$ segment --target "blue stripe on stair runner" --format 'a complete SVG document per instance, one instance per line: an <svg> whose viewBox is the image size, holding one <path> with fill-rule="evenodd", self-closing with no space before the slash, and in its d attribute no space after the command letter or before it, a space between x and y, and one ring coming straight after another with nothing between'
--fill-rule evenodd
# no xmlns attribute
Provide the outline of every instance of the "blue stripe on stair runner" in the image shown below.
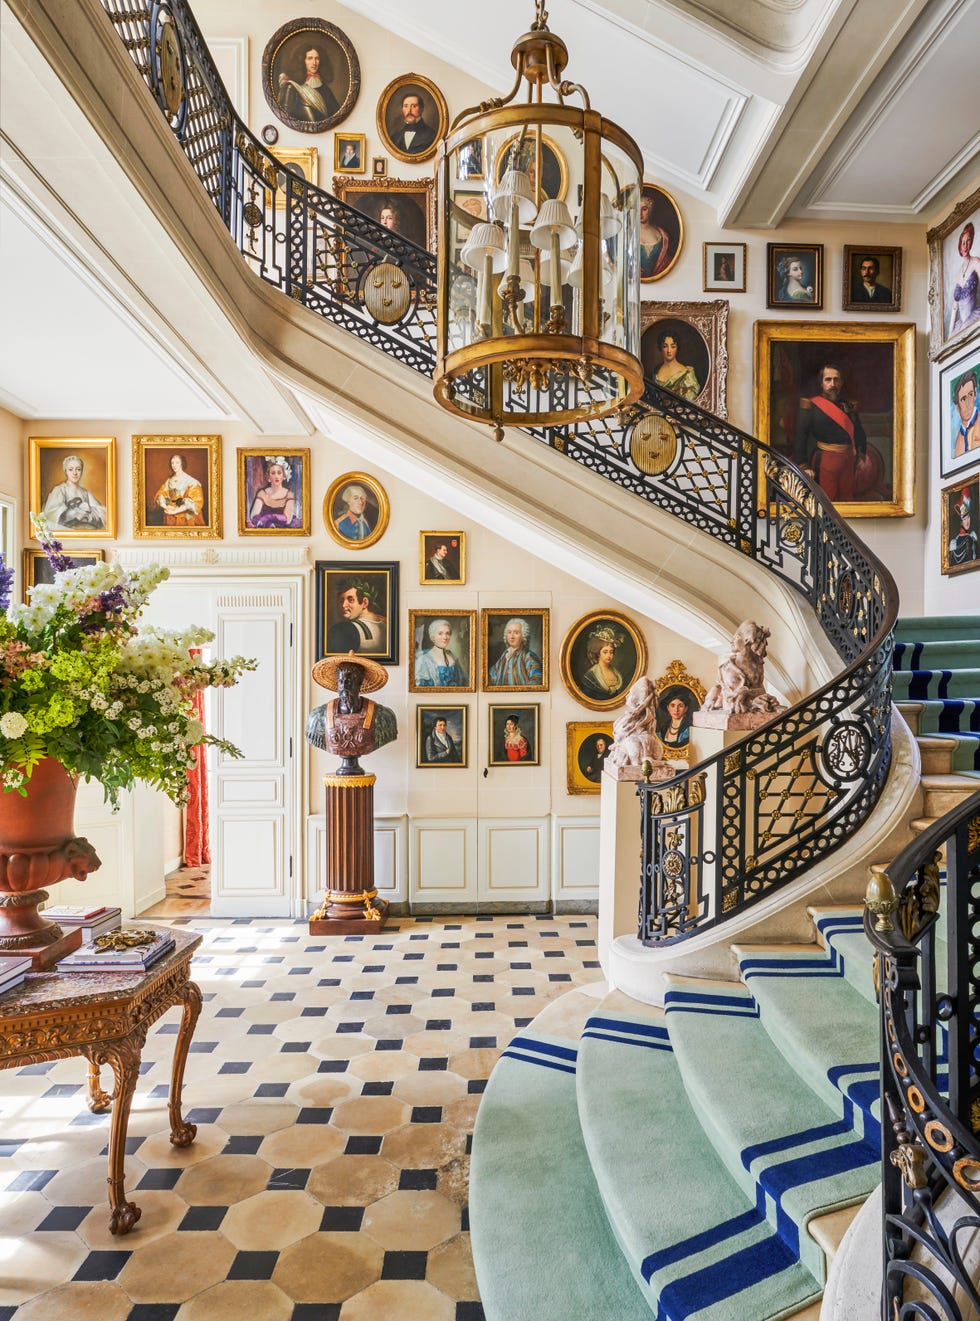
<svg viewBox="0 0 980 1321"><path fill-rule="evenodd" d="M837 951L831 948L827 953L815 958L784 958L772 957L746 960L739 965L743 981L748 982L751 978L797 976L838 978L843 976L843 967Z"/></svg>
<svg viewBox="0 0 980 1321"><path fill-rule="evenodd" d="M574 1074L577 1054L573 1047L564 1047L540 1040L518 1036L513 1039L501 1056L569 1073Z"/></svg>
<svg viewBox="0 0 980 1321"><path fill-rule="evenodd" d="M896 642L894 648L893 669L913 670L918 668L924 643L920 642L911 643ZM905 652L911 648L911 653L907 666L903 663Z"/></svg>
<svg viewBox="0 0 980 1321"><path fill-rule="evenodd" d="M667 1012L675 1011L754 1018L759 1018L759 1007L750 996L735 996L713 995L701 992L673 989L666 992L664 1004Z"/></svg>
<svg viewBox="0 0 980 1321"><path fill-rule="evenodd" d="M734 1301L737 1294L798 1264L797 1257L777 1238L767 1237L687 1275L676 1278L666 1284L659 1295L657 1321L680 1321L704 1311L714 1304L726 1299ZM720 1243L760 1224L763 1218L754 1210L716 1226L711 1230L649 1257L642 1265L643 1275L648 1281L654 1272Z"/></svg>

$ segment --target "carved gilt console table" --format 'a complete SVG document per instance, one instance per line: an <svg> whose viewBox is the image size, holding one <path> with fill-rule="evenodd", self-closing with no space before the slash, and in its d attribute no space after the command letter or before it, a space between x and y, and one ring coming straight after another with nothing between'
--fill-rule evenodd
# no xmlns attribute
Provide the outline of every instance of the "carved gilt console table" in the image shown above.
<svg viewBox="0 0 980 1321"><path fill-rule="evenodd" d="M178 1148L192 1144L197 1126L182 1119L181 1093L185 1063L201 1004L201 991L189 977L191 957L203 938L197 934L174 930L176 947L147 972L90 972L29 974L21 987L0 996L0 1069L83 1055L88 1061L88 1107L99 1114L112 1108L108 1163L110 1232L121 1235L129 1232L140 1218L140 1208L126 1199L124 1162L129 1113L139 1071L141 1053L149 1027L170 1007L182 1003L183 1012L175 1047L169 1100L170 1140ZM115 1080L111 1094L101 1088L101 1066L109 1065Z"/></svg>

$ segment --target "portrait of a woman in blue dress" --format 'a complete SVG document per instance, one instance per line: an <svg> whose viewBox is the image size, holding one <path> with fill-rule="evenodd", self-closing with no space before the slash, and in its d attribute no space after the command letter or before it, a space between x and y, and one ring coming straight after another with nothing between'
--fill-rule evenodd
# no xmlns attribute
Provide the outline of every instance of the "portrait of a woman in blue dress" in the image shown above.
<svg viewBox="0 0 980 1321"><path fill-rule="evenodd" d="M425 637L429 644L428 648L416 652L414 664L415 687L419 689L428 688L464 688L468 686L468 676L464 662L452 648L453 636L453 626L446 617L433 619L425 632Z"/></svg>

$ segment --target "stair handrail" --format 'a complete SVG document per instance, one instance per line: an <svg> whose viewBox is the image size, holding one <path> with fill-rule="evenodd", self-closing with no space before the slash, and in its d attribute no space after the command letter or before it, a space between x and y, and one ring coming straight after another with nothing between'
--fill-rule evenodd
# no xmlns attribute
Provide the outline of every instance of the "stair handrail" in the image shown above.
<svg viewBox="0 0 980 1321"><path fill-rule="evenodd" d="M980 1314L980 1272L964 1261L965 1239L980 1231L980 815L980 791L933 824L903 850L885 872L871 875L864 929L875 950L875 981L881 1017L882 1143L882 1321L914 1316L963 1321L964 1302Z"/></svg>
<svg viewBox="0 0 980 1321"><path fill-rule="evenodd" d="M647 381L643 401L627 415L529 433L583 466L754 560L803 595L846 668L836 677L733 746L677 774L669 785L641 786L644 841L640 937L647 944L673 943L726 919L798 877L848 840L874 808L890 766L891 655L898 597L890 572L845 524L823 493L787 458L727 422ZM431 376L435 360L436 310L435 257L327 192L285 169L238 118L186 0L92 0L101 4L246 262L261 279L417 372ZM175 108L163 75L160 34L164 24L174 23L179 38L184 94Z"/></svg>

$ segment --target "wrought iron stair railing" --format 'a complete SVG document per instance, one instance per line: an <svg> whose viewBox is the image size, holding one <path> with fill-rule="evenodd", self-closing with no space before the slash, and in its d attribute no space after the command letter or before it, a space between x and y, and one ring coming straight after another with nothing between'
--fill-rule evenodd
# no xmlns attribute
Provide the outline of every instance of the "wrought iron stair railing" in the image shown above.
<svg viewBox="0 0 980 1321"><path fill-rule="evenodd" d="M845 667L837 677L737 745L677 775L667 786L642 786L644 845L640 938L649 944L673 942L711 926L793 880L846 841L871 813L889 768L892 631L897 611L897 590L888 572L793 464L752 437L648 382L643 402L629 417L531 433L589 470L732 548L786 582L806 599ZM421 374L433 374L436 325L436 269L434 257L282 167L237 117L186 1L100 0L243 258L255 274L304 306ZM158 36L164 23L175 23L180 38L184 93L177 108L168 107Z"/></svg>
<svg viewBox="0 0 980 1321"><path fill-rule="evenodd" d="M980 795L976 793L914 840L869 888L865 930L876 951L876 974L882 1029L882 1171L883 1321L920 1317L935 1321L972 1321L980 1312L980 1263L975 1253L980 1217Z"/></svg>

